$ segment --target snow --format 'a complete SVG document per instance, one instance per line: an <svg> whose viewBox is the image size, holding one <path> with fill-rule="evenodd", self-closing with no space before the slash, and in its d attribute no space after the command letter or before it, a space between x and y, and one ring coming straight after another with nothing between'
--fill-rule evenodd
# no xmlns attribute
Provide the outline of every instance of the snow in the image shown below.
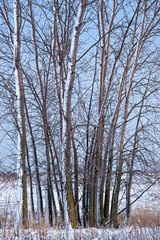
<svg viewBox="0 0 160 240"><path fill-rule="evenodd" d="M16 179L0 179L0 239L25 239L40 240L47 239L45 240L53 239L62 240L60 239L68 240L73 239L80 240L109 240L113 239L115 240L142 239L149 240L156 239L156 240L160 239L160 227L155 227L151 228L147 227L145 228L141 228L138 226L122 226L118 229L107 228L108 226L99 229L95 228L90 228L82 229L84 228L66 230L59 227L49 227L42 225L38 225L34 228L24 229L19 229L19 232L16 232L15 224L16 208ZM160 202L160 198L159 183L156 183L153 187L148 190L132 207L132 212L139 211L138 209L142 210L149 209L153 210L154 209L158 211ZM147 187L142 184L137 187L136 183L134 188L138 191L140 187L143 189ZM6 218L6 220L1 224L2 218ZM34 193L35 203L36 201L36 195ZM36 187L34 187L34 192L36 193ZM43 189L44 194L45 189ZM28 199L30 196L28 194Z"/></svg>
<svg viewBox="0 0 160 240"><path fill-rule="evenodd" d="M142 228L124 227L126 228L121 228L116 230L114 229L98 229L94 228L84 229L73 230L72 233L65 231L67 230L57 229L42 229L37 231L37 230L34 231L31 229L20 231L15 237L15 232L12 230L9 231L9 236L8 234L7 238L3 238L3 233L1 229L0 231L0 239L20 239L18 240L26 239L41 240L45 239L50 240L50 239L59 240L63 239L66 240L70 240L74 239L79 240L110 240L114 239L115 240L142 239L149 240L156 239L158 240L160 235L160 228Z"/></svg>

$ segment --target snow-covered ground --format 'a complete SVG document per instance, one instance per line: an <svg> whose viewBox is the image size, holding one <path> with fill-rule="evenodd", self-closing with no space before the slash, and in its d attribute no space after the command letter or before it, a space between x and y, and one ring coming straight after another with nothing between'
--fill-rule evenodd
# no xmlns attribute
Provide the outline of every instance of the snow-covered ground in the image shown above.
<svg viewBox="0 0 160 240"><path fill-rule="evenodd" d="M17 239L21 240L25 239L32 240L65 240L130 240L128 239L137 240L152 240L152 239L156 240L160 239L160 228L142 228L126 227L122 227L124 228L114 229L98 229L92 228L84 229L80 229L69 231L67 231L59 229L51 229L53 228L47 229L35 230L31 229L20 231L17 233L12 229L10 230L6 229L5 232L1 230L0 231L0 239Z"/></svg>
<svg viewBox="0 0 160 240"><path fill-rule="evenodd" d="M14 224L15 215L16 211L16 179L0 179L0 239L35 239L39 240L44 239L55 239L59 240L64 239L73 239L90 240L88 239L96 240L105 239L103 240L112 239L124 240L133 239L133 240L140 239L148 240L155 239L160 239L160 227L148 227L142 228L137 225L131 226L125 226L123 225L118 229L103 228L99 229L94 228L82 229L78 229L71 231L67 231L60 228L48 228L43 226L39 226L36 230L31 229L15 231ZM144 195L133 204L132 209L132 214L139 213L140 210L150 210L160 216L160 183L158 182L150 188ZM135 184L133 193L133 199L137 197L147 186L146 184ZM123 200L122 198L120 209L124 208L125 200L125 195ZM30 202L29 196L28 192L28 199ZM43 188L43 195L45 191ZM35 197L35 204L36 202L36 195Z"/></svg>

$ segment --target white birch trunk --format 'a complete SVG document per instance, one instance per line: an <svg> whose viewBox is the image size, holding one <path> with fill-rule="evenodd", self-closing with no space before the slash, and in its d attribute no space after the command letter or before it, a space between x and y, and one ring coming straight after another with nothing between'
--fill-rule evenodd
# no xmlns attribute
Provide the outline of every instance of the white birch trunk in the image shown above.
<svg viewBox="0 0 160 240"><path fill-rule="evenodd" d="M63 110L62 137L62 156L61 160L62 174L63 184L62 182L63 194L62 198L63 200L64 208L64 212L65 226L71 228L71 225L69 219L67 201L66 185L66 181L65 164L66 166L65 157L66 145L67 137L66 139L67 123L66 118L68 111L68 100L70 100L70 106L69 106L71 109L71 96L70 96L73 86L74 78L75 72L74 74L75 69L77 50L79 38L80 30L82 22L85 9L82 5L87 3L87 0L85 1L81 0L83 1L80 1L78 12L73 32L70 51L69 57L70 55L70 60L68 65L68 69L67 80L66 80L64 96L63 103Z"/></svg>
<svg viewBox="0 0 160 240"><path fill-rule="evenodd" d="M16 64L17 53L18 43L18 35L17 16L18 12L17 11L17 1L15 0L13 1L14 11L14 59L15 77L16 88L17 104L17 114L18 132L17 151L17 197L16 216L16 228L18 227L21 221L22 211L22 172L21 153L21 139L22 127L21 129L22 124L22 120L20 106L21 105L20 101L20 89L18 75L18 70Z"/></svg>
<svg viewBox="0 0 160 240"><path fill-rule="evenodd" d="M105 58L105 51L106 53L105 47L106 41L104 23L104 15L103 8L104 8L103 4L104 4L103 0L99 0L99 13L100 19L99 17L100 25L100 30L101 36L99 37L102 37L100 44L101 44L101 59L99 73L99 104L98 115L100 112L103 101L104 96L104 92L105 70L104 72L105 64L104 62ZM102 169L99 163L98 172L98 177L97 196L97 224L99 225L101 222L100 203L101 188L102 170ZM101 157L100 154L101 154L100 151L101 146L99 145L102 144L103 144L101 140L102 140L100 136L101 135L103 130L98 130L97 128L97 131L99 131L99 137L98 142L100 141L100 144L98 143L98 148L99 148L98 152L99 152L98 156L99 160L98 160L99 162ZM102 118L100 121L102 122Z"/></svg>
<svg viewBox="0 0 160 240"><path fill-rule="evenodd" d="M17 198L16 215L16 228L20 225L21 221L22 211L22 175L21 158L21 148L20 135L18 132L17 152Z"/></svg>

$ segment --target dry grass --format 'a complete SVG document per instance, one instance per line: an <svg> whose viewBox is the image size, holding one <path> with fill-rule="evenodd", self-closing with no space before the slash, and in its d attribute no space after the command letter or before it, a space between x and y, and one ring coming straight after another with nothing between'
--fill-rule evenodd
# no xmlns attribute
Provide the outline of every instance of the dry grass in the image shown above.
<svg viewBox="0 0 160 240"><path fill-rule="evenodd" d="M1 234L1 228L0 231L0 239L2 239L17 240L15 239L22 240L26 239L29 240L82 240L145 240L160 240L159 235L160 237L160 228L141 228L127 227L123 227L125 228L115 229L95 229L91 228L85 229L80 229L74 230L71 232L65 230L59 229L59 230L51 228L35 229L37 230L29 229L21 229L17 232L12 229L6 229L6 230L5 234Z"/></svg>
<svg viewBox="0 0 160 240"><path fill-rule="evenodd" d="M130 227L131 226L141 227L159 227L160 225L160 211L155 209L144 208L144 209L137 208L131 215L129 222Z"/></svg>
<svg viewBox="0 0 160 240"><path fill-rule="evenodd" d="M50 228L45 224L37 224L34 220L30 220L28 229L24 229L20 228L17 230L15 230L13 219L10 218L6 211L4 216L0 215L0 239L30 239L48 240L52 239L56 240L70 240L68 239L77 240L94 240L92 239L99 240L122 240L120 239L127 240L131 239L138 240L148 240L146 239L152 240L152 239L156 240L160 239L160 213L153 209L146 208L142 209L137 208L132 214L129 222L129 226L125 226L125 214L123 213L119 216L118 216L120 224L119 229L112 229L108 228L98 229L94 228L82 229L73 230L70 235L70 233L60 227Z"/></svg>
<svg viewBox="0 0 160 240"><path fill-rule="evenodd" d="M160 209L147 208L147 207L145 208L136 208L131 214L130 218L128 222L128 226L138 227L142 228L147 227L155 228L153 227L160 227ZM125 218L125 214L123 211L118 217L119 227L122 227L126 225Z"/></svg>

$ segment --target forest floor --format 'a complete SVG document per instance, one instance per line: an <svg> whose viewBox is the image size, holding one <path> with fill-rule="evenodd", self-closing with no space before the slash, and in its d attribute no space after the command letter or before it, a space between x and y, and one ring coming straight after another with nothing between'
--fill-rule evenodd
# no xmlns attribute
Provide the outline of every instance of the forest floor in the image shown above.
<svg viewBox="0 0 160 240"><path fill-rule="evenodd" d="M152 239L156 240L160 239L160 181L155 184L138 199L132 206L131 217L128 225L126 227L124 219L125 219L123 212L119 217L120 227L116 229L109 228L108 226L101 228L87 228L85 229L81 228L73 230L65 230L61 228L61 226L56 227L38 226L34 224L30 223L30 229L23 229L19 228L17 232L15 227L16 205L16 196L17 192L16 187L16 179L13 177L8 178L0 177L0 239L13 239L48 240L52 239L59 240L63 239L66 240L72 239L79 240L113 240L127 240L131 239L136 240L152 240ZM138 197L149 184L143 183L135 182L134 191L133 190L132 195L133 200ZM119 207L120 211L125 205L125 195L122 190L121 199L121 203ZM28 194L28 201L30 201L29 192ZM45 191L43 189L43 196L45 195ZM35 201L36 203L36 195L34 195Z"/></svg>

